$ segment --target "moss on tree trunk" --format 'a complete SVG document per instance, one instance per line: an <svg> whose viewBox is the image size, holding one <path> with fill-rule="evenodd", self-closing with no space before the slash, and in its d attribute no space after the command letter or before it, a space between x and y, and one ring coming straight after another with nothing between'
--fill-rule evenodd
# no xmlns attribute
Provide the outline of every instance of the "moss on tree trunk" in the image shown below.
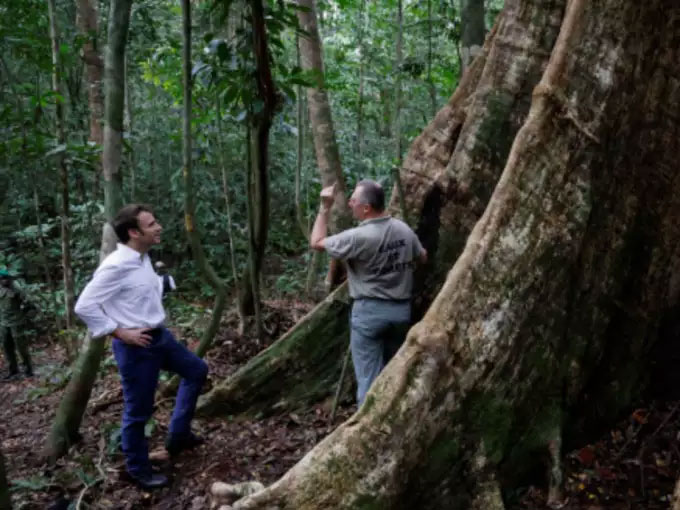
<svg viewBox="0 0 680 510"><path fill-rule="evenodd" d="M346 285L342 285L299 322L284 336L249 362L232 376L200 399L198 411L201 415L230 415L242 413L256 414L274 412L297 407L316 401L332 393L336 386L344 353L349 340L348 322L349 318L349 298ZM281 387L287 388L282 392Z"/></svg>

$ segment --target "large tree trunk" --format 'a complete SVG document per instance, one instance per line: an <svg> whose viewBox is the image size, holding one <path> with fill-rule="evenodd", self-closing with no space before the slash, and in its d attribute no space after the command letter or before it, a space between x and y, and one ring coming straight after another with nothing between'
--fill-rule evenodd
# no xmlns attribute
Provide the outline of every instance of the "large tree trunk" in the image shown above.
<svg viewBox="0 0 680 510"><path fill-rule="evenodd" d="M417 223L417 232L428 251L430 261L416 279L415 317L421 316L441 286L446 274L459 254L470 231L483 212L503 167L513 139L528 112L531 91L539 79L557 35L564 3L541 4L529 3L521 7L517 1L510 2L496 29L497 35L489 39L480 58L474 63L449 101L414 142L402 166L401 179L405 192L406 211ZM333 380L339 376L340 360L328 367L335 373L318 376L318 358L313 356L285 361L284 378L279 371L266 372L258 369L259 365L271 352L261 354L216 388L206 401L221 401L225 409L235 407L245 412L263 408L260 401L265 395L248 389L255 378L259 389L275 383L282 394L298 395L297 399L286 399L285 404L290 407L306 407L311 401L304 398L306 384L321 388L320 380ZM320 305L311 312L313 319L297 325L279 341L287 345L281 349L301 353L306 342L321 343L331 352L342 352L348 337L349 303L336 299L336 306L330 309ZM324 336L325 321L340 321L344 330L333 335ZM509 44L516 36L525 41L523 47ZM327 394L332 394L333 384L325 387ZM399 211L395 200L391 208L393 213ZM508 66L509 58L517 60L513 67ZM221 409L212 405L205 411Z"/></svg>
<svg viewBox="0 0 680 510"><path fill-rule="evenodd" d="M124 71L125 51L132 0L112 0L110 7L105 72L106 91L105 96L105 124L103 154L102 158L105 187L105 215L107 220L103 228L100 261L116 247L116 236L109 222L121 207L121 189L122 183L120 168L122 141L124 94ZM84 343L70 379L59 406L46 445L45 456L53 460L65 454L71 444L79 439L79 429L97 374L102 356L106 349L106 342L104 338L92 339L88 337Z"/></svg>
<svg viewBox="0 0 680 510"><path fill-rule="evenodd" d="M658 339L662 320L679 297L680 183L675 157L680 149L680 82L674 72L680 53L680 6L666 0L632 3L619 0L551 2L510 0L498 27L485 70L472 97L452 163L477 174L481 169L470 165L472 154L496 148L481 128L472 139L463 135L498 102L477 103L486 92L489 64L502 64L515 79L525 65L540 70L548 53L550 60L532 94L531 108L502 159L503 171L484 210L428 312L409 334L406 343L377 380L357 414L331 434L274 485L234 504L234 509L377 509L502 508L501 489L513 487L549 446L593 423L606 424L643 389L649 352ZM494 112L491 128L517 121L505 100ZM560 27L559 38L545 51L538 50L555 27ZM455 190L475 195L474 188Z"/></svg>

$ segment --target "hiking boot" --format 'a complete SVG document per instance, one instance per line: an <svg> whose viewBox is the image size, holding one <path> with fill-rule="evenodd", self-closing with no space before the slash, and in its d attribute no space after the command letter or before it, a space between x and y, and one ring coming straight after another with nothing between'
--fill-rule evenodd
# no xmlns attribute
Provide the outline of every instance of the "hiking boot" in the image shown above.
<svg viewBox="0 0 680 510"><path fill-rule="evenodd" d="M129 476L136 485L141 488L145 490L151 490L164 487L169 485L169 480L165 475L156 473L150 473L142 475L135 475L128 473Z"/></svg>
<svg viewBox="0 0 680 510"><path fill-rule="evenodd" d="M191 432L187 437L179 439L167 438L165 443L166 449L171 457L174 457L183 451L192 449L204 443L205 441L202 437Z"/></svg>

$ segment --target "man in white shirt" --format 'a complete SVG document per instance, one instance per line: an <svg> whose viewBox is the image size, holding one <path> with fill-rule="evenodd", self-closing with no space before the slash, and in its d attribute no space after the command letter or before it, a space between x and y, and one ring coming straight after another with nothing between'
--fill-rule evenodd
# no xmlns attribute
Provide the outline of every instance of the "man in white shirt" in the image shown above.
<svg viewBox="0 0 680 510"><path fill-rule="evenodd" d="M112 344L121 377L124 401L121 435L128 473L140 487L147 489L168 485L168 479L162 474L153 474L148 456L148 446L144 433L145 424L152 415L155 391L161 369L174 372L182 376L165 446L171 455L200 444L203 440L191 432L190 426L198 396L207 376L208 368L205 362L176 341L172 334L163 325L166 316L162 303L162 287L150 261L148 253L153 246L160 243L162 228L148 207L137 204L130 204L122 208L112 223L120 242L116 250L104 259L81 294L74 310L86 324L93 337L103 341L103 337L110 334L114 337Z"/></svg>

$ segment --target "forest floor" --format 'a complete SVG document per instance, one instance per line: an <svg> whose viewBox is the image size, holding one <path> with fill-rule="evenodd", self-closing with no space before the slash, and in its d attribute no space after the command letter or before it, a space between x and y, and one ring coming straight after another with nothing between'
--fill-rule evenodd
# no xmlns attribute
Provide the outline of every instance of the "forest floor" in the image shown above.
<svg viewBox="0 0 680 510"><path fill-rule="evenodd" d="M210 507L209 488L214 481L235 482L258 480L265 484L275 481L319 441L356 410L347 402L339 408L334 424L329 424L329 403L325 402L303 413L287 413L255 420L195 419L194 430L207 439L205 444L160 467L173 479L170 487L151 492L140 491L126 479L123 458L118 449L122 396L114 361L110 355L105 359L102 377L97 381L81 430L83 438L56 466L49 467L41 460L40 453L67 379L66 358L61 346L44 342L33 346L36 377L0 383L0 434L15 509L129 509L144 508L197 510ZM667 509L680 467L680 411L678 402L655 403L637 409L594 443L582 445L564 457L564 499L561 508L585 510ZM269 339L259 346L252 338L235 335L235 316L228 313L207 359L211 372L206 389L232 372L289 327L310 309L311 305L294 301L270 301L265 303L266 328ZM161 451L172 407L172 399L159 399L154 417L148 426L151 450ZM535 486L524 487L517 494L512 509L546 509L545 480L537 480ZM191 338L191 329L178 333Z"/></svg>

